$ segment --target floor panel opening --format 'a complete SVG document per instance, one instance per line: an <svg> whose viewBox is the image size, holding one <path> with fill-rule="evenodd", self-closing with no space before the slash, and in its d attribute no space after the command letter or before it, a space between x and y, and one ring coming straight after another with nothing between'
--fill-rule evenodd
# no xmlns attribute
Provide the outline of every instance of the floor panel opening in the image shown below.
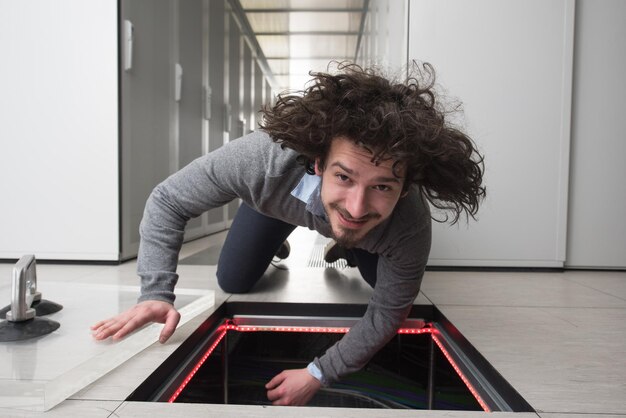
<svg viewBox="0 0 626 418"><path fill-rule="evenodd" d="M255 405L270 405L264 385L282 370L304 368L314 357L320 356L340 339L359 318L336 317L235 314L226 316L214 315L195 333L197 341L179 347L178 353L152 375L128 400L186 403ZM532 411L529 405L493 370L483 374L480 369L488 368L483 359L477 362L471 360L478 353L462 348L468 344L444 321L435 321L431 318L414 318L408 320L388 344L381 349L364 368L319 391L307 406L329 407L433 410L504 411ZM169 367L168 377L163 375Z"/></svg>

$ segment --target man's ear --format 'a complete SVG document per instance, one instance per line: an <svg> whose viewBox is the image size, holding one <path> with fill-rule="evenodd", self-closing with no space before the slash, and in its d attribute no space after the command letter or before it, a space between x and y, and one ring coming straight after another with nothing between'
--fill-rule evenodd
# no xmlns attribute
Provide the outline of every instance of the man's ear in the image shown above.
<svg viewBox="0 0 626 418"><path fill-rule="evenodd" d="M320 159L316 157L314 165L315 174L322 177L323 171L320 167Z"/></svg>

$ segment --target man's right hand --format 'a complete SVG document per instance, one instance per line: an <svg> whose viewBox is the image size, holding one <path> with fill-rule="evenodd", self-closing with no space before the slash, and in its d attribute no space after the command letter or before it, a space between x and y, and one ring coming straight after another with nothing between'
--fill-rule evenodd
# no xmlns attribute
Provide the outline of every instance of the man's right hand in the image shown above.
<svg viewBox="0 0 626 418"><path fill-rule="evenodd" d="M97 340L103 340L110 337L114 340L118 340L135 330L150 322L164 323L165 325L160 335L159 341L162 343L166 342L174 332L180 319L180 313L176 310L172 304L161 301L144 301L139 303L130 309L114 317L99 322L91 326L92 334L93 338Z"/></svg>

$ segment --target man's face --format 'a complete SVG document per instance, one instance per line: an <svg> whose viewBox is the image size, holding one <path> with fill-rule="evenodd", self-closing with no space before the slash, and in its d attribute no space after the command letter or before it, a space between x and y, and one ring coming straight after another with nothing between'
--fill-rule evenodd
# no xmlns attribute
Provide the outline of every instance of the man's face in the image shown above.
<svg viewBox="0 0 626 418"><path fill-rule="evenodd" d="M322 171L318 160L315 165L316 174L322 177L321 198L331 225L335 240L341 245L347 248L352 247L372 229L390 216L402 193L404 177L404 168L398 173L402 178L396 177L392 170L393 160L385 160L376 165L371 161L372 153L346 138L339 137L334 139L326 159L325 167Z"/></svg>

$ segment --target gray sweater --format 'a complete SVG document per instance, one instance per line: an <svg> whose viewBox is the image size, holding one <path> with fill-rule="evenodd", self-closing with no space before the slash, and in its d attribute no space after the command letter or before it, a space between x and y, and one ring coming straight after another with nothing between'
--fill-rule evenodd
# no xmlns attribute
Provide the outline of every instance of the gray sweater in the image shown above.
<svg viewBox="0 0 626 418"><path fill-rule="evenodd" d="M303 166L296 161L297 153L273 142L267 133L259 131L230 142L217 150L197 159L156 187L147 202L140 228L141 239L138 257L138 272L141 278L141 295L138 301L151 300L174 301L174 290L178 277L176 270L186 222L210 209L224 205L238 197L262 214L314 230L327 237L331 237L331 229L319 200L319 190L315 191L307 203L291 194L307 174ZM428 205L416 188L412 187L407 195L399 200L391 216L371 230L357 247L379 255L376 285L364 315L341 340L314 361L328 382L332 382L363 367L377 351L391 339L407 315L418 292L430 249L431 235L431 219Z"/></svg>

